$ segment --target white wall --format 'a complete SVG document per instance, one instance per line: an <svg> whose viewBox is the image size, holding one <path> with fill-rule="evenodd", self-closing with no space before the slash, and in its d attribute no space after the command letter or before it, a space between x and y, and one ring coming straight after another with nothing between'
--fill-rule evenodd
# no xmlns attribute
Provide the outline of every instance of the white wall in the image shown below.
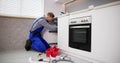
<svg viewBox="0 0 120 63"><path fill-rule="evenodd" d="M55 15L56 16L58 17L59 16L61 11L64 11L64 6L61 4L55 2L55 0L44 0L44 5L45 9L44 7L45 11L44 10L45 14L48 12L53 12Z"/></svg>
<svg viewBox="0 0 120 63"><path fill-rule="evenodd" d="M7 14L10 15L8 14L13 15L20 15L20 0L0 0L0 14Z"/></svg>
<svg viewBox="0 0 120 63"><path fill-rule="evenodd" d="M44 15L44 0L0 0L0 15L14 16L24 16L27 17L25 16L30 17L36 18Z"/></svg>
<svg viewBox="0 0 120 63"><path fill-rule="evenodd" d="M119 36L120 38L120 20L119 22L120 18L120 5L115 5L117 6L113 6L101 9L94 10L87 12L82 13L73 15L69 15L71 16L67 18L63 17L59 19L59 25L58 42L59 46L61 49L73 54L77 56L82 58L87 59L90 61L93 61L93 63L120 63L120 45L119 47L120 42L118 41L120 41ZM89 16L87 15L92 15L92 52L88 52L72 48L68 47L68 22L69 18L80 17L85 16ZM60 22L61 21L63 22Z"/></svg>
<svg viewBox="0 0 120 63"><path fill-rule="evenodd" d="M40 17L44 15L44 0L21 0L21 7L22 11L21 9L21 15L26 16L31 16Z"/></svg>
<svg viewBox="0 0 120 63"><path fill-rule="evenodd" d="M64 6L61 4L57 3L53 0L0 0L0 14L10 15L14 15L17 16L15 15L22 16L20 15L25 16L30 16L37 17L45 15L43 14L45 13L46 14L48 12L52 12L58 17L59 16L61 11L64 11Z"/></svg>

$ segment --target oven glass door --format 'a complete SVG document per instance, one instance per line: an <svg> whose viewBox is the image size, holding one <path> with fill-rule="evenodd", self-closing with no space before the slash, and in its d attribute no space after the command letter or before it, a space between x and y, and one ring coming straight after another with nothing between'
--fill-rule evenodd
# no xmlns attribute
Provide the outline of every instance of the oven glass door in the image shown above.
<svg viewBox="0 0 120 63"><path fill-rule="evenodd" d="M90 24L86 24L84 25L70 25L69 30L69 46L75 48L87 51L91 51L91 25Z"/></svg>

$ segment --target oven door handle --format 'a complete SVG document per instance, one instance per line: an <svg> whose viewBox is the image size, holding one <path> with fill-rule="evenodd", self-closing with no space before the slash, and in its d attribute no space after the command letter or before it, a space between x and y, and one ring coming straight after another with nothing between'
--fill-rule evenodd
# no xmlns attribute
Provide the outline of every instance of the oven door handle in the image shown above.
<svg viewBox="0 0 120 63"><path fill-rule="evenodd" d="M71 26L73 27L69 27L72 28L90 28L90 26Z"/></svg>

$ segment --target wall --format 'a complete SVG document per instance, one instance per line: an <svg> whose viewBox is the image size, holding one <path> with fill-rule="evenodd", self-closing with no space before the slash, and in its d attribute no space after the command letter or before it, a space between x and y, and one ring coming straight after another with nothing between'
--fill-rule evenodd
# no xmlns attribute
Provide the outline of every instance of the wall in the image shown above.
<svg viewBox="0 0 120 63"><path fill-rule="evenodd" d="M120 27L119 29L120 25L120 14L119 13L120 9L120 5L115 5L117 6L113 6L105 8L92 10L87 12L79 13L71 15L69 16L71 17L63 17L59 19L58 38L58 45L62 50L67 51L67 54L71 54L75 55L80 58L82 58L91 62L96 63L120 63L120 59L119 61L120 55L120 45L119 47L120 42L118 41L120 41L119 36L120 38ZM68 38L69 40L68 36L69 37L68 33L69 29L68 26L68 22L69 18L73 18L78 17L87 16L90 15L92 16L92 39L91 43L92 42L91 46L92 46L91 50L92 50L91 52L87 52L82 50L75 49L68 46L68 40L69 42ZM64 22L66 23L61 23Z"/></svg>
<svg viewBox="0 0 120 63"><path fill-rule="evenodd" d="M0 51L13 50L25 49L24 48L25 43L28 38L29 34L29 32L31 25L35 19L20 18L14 18L0 17ZM46 39L46 41L50 43L53 42L57 42L57 33L50 33L47 31L45 32L48 32L43 34L44 39Z"/></svg>
<svg viewBox="0 0 120 63"><path fill-rule="evenodd" d="M44 0L44 8L45 12L44 10L45 14L48 12L53 12L54 13L56 17L60 16L60 12L63 11L64 11L64 6L61 4L55 2L55 0Z"/></svg>
<svg viewBox="0 0 120 63"><path fill-rule="evenodd" d="M7 0L0 0L0 14L6 14L10 15L8 14L13 15L20 15L21 8L20 4L20 0L11 0L13 1Z"/></svg>
<svg viewBox="0 0 120 63"><path fill-rule="evenodd" d="M0 51L6 50L10 50L23 49L26 41L26 39L28 39L29 30L33 21L34 21L34 19L14 18L0 17L0 44L1 42L0 47ZM33 4L32 2L32 0L28 2L24 0L22 0L21 3L20 2L20 1L17 1L16 0L12 1L12 3L9 2L10 1L4 0L8 2L7 3L10 3L6 5L7 6L5 7L8 9L3 9L4 7L1 6L6 6L3 3L1 4L0 5L2 10L0 10L1 13L4 13L9 14L7 13L13 14L13 11L14 11L14 12L16 16L17 14L17 13L21 14L19 13L22 12L22 15L29 16L33 15L34 14L35 16L37 12L37 17L38 15L40 16L38 8L39 7L39 2L37 1L35 1ZM48 1L46 0L45 1L45 9L41 9L46 11L44 12L46 13L50 11L54 12L57 17L59 15L59 11L62 10L62 6L63 5L54 3L54 0L50 0L52 1L48 0ZM52 42L56 43L57 41L57 33L49 33L48 30L46 30L43 36L43 37L47 42L52 43ZM17 8L18 8L22 7L23 10L17 9L19 10L16 10L20 12L15 12L17 11L11 10L13 7L16 9ZM32 7L29 7L29 6L31 3L34 5L35 4L35 6ZM32 10L30 9L33 9L33 7L38 11L30 12L34 10ZM7 7L10 7L8 6L7 5L9 5L12 7L10 8L8 8ZM18 2L19 2L20 3L18 4L16 4ZM11 11L9 13L8 10L9 10ZM19 5L20 5L20 6L18 7L17 6ZM3 2L4 2L4 1L0 0ZM15 5L16 5L15 8L14 5ZM36 6L37 5L38 7L37 8ZM27 5L25 4L28 3ZM42 4L44 4L43 2ZM30 14L31 12L32 14ZM38 3L36 4L35 3ZM20 4L23 4L21 5Z"/></svg>
<svg viewBox="0 0 120 63"><path fill-rule="evenodd" d="M0 15L4 15L15 16L25 16L36 17L34 18L41 16L45 15L44 14L44 0L0 0Z"/></svg>
<svg viewBox="0 0 120 63"><path fill-rule="evenodd" d="M22 18L24 19L20 18L10 18L0 17L0 51L8 50L12 50L23 49L26 41L26 39L28 39L29 30L32 23L34 19L26 19Z"/></svg>
<svg viewBox="0 0 120 63"><path fill-rule="evenodd" d="M21 0L21 7L22 11L21 9L21 15L26 16L40 17L44 15L44 0Z"/></svg>

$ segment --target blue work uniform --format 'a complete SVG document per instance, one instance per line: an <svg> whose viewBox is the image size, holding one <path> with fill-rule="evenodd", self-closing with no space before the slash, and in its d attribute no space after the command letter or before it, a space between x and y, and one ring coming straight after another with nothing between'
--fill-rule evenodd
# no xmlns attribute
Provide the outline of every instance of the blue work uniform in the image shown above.
<svg viewBox="0 0 120 63"><path fill-rule="evenodd" d="M33 22L31 29L30 30L29 40L30 39L32 43L31 47L32 49L37 51L40 52L44 52L49 48L50 48L49 44L42 38L41 33L44 28L46 28L50 30L54 30L53 31L57 30L57 27L55 25L51 25L46 21L44 17L41 17L37 19Z"/></svg>

